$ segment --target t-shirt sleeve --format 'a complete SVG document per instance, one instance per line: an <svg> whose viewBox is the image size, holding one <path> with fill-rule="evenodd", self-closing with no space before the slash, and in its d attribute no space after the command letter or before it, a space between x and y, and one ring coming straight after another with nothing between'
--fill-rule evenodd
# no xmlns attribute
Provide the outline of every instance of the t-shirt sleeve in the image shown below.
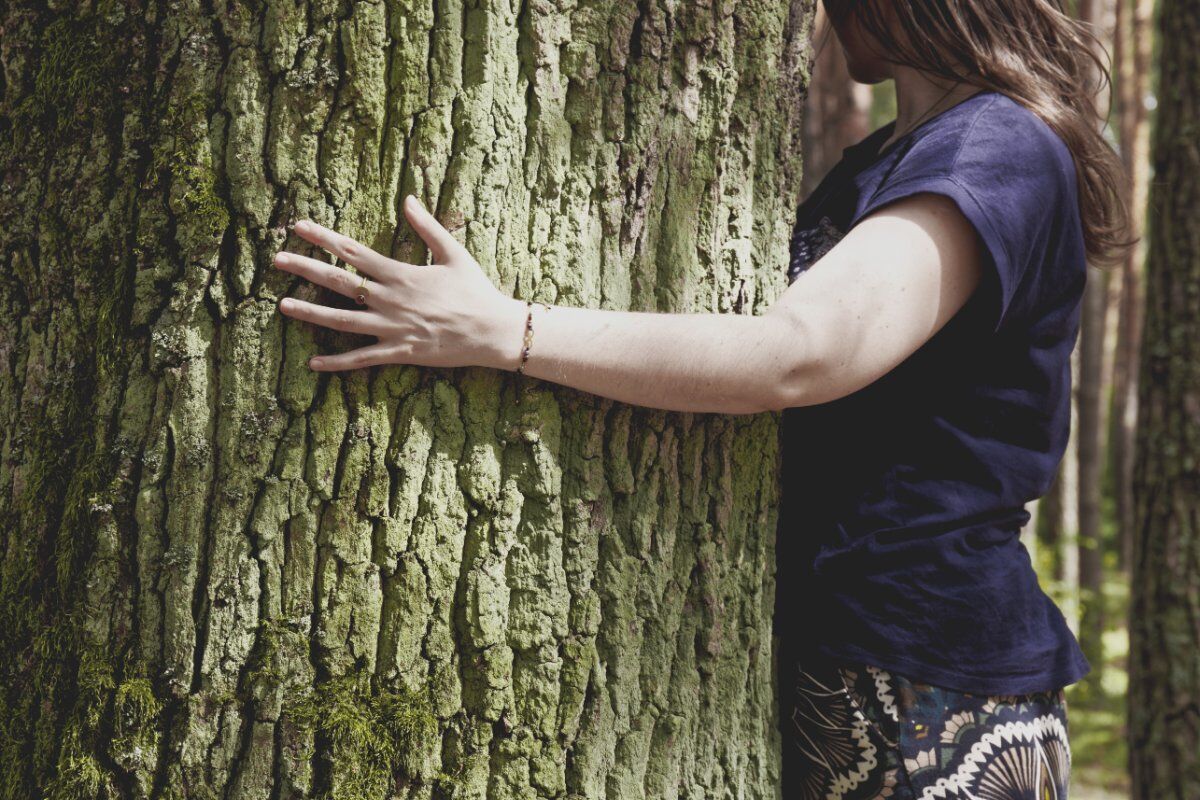
<svg viewBox="0 0 1200 800"><path fill-rule="evenodd" d="M1065 224L1073 208L1073 165L1063 163L1063 152L1041 131L1030 126L976 125L954 153L939 153L931 146L927 152L908 153L891 176L856 214L855 222L888 204L919 193L934 193L950 197L975 229L983 246L984 277L977 291L985 296L989 329L999 331L1031 304L1030 287L1036 285L1052 243L1055 226Z"/></svg>

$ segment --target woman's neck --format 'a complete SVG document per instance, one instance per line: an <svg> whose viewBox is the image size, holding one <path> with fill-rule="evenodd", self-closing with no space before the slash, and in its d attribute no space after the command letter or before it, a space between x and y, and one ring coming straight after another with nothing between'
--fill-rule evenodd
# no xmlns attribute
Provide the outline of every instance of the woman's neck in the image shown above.
<svg viewBox="0 0 1200 800"><path fill-rule="evenodd" d="M932 77L927 73L902 65L896 65L893 74L897 109L896 124L889 139L881 145L880 150L885 149L915 126L963 100L979 91L979 87L963 82L957 84L945 79Z"/></svg>

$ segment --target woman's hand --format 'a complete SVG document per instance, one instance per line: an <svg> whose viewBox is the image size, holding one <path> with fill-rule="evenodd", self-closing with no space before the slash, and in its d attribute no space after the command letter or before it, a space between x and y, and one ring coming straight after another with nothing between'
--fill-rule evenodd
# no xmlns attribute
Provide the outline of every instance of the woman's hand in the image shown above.
<svg viewBox="0 0 1200 800"><path fill-rule="evenodd" d="M827 402L861 389L907 359L956 314L981 282L982 254L973 226L950 198L924 192L898 200L868 215L796 281L762 314L635 312L561 306L535 312L533 340L523 374L631 404L673 411L748 414ZM368 275L365 310L343 310L287 299L280 304L284 314L336 329L374 335L380 342L345 353L310 359L313 370L336 370L396 362L435 366L477 365L516 370L524 339L526 304L500 293L466 251L412 196L405 203L406 217L431 250L436 263L427 267L397 262L319 225L296 223L296 232ZM275 261L283 268L352 298L357 295L360 277L330 264L282 252Z"/></svg>
<svg viewBox="0 0 1200 800"><path fill-rule="evenodd" d="M360 310L335 308L285 297L278 306L284 315L333 329L378 337L376 343L338 354L316 356L308 361L313 370L332 371L395 363L442 367L481 366L514 370L519 364L527 305L499 291L468 252L411 194L404 202L405 217L433 254L433 265L410 265L384 256L350 238L305 219L297 222L293 229L300 236L358 269L358 274L319 260L282 250L273 260L277 267L351 298L366 297ZM365 292L360 288L366 275Z"/></svg>

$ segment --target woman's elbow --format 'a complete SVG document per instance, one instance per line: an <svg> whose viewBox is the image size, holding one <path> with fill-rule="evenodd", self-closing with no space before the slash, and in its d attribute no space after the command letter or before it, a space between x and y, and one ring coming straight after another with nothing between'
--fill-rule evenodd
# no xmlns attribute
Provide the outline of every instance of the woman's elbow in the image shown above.
<svg viewBox="0 0 1200 800"><path fill-rule="evenodd" d="M771 411L781 411L787 408L816 404L836 398L836 370L823 335L799 320L782 316L779 321L782 344L771 377L768 404Z"/></svg>
<svg viewBox="0 0 1200 800"><path fill-rule="evenodd" d="M774 382L774 390L771 400L771 410L780 411L788 408L818 404L836 398L829 393L829 372L820 358L792 358L780 370Z"/></svg>

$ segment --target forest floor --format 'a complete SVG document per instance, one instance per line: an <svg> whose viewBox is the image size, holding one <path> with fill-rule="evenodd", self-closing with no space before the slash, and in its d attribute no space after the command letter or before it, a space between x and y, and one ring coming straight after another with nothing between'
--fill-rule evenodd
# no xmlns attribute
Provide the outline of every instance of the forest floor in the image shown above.
<svg viewBox="0 0 1200 800"><path fill-rule="evenodd" d="M1072 786L1070 793L1070 800L1126 800L1129 796L1127 791L1113 791L1106 788L1084 784L1082 785L1077 784Z"/></svg>

